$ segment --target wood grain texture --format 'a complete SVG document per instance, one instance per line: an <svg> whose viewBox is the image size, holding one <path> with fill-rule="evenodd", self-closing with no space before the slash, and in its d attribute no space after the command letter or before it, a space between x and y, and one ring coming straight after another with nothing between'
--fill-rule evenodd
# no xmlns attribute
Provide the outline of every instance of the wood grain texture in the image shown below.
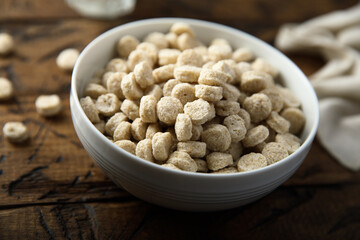
<svg viewBox="0 0 360 240"><path fill-rule="evenodd" d="M315 141L309 155L294 176L272 193L252 204L231 210L212 213L191 213L169 210L143 202L112 183L94 164L79 142L72 125L69 107L70 74L59 70L54 59L63 48L72 47L82 50L93 38L112 27L138 19L157 17L185 17L203 19L221 23L246 31L272 44L276 33L281 24L289 22L301 22L321 14L350 7L358 2L354 0L338 1L331 0L309 1L225 0L221 1L159 0L151 1L139 0L135 12L123 18L111 21L92 20L83 18L67 7L64 1L50 0L1 0L0 5L0 32L9 32L15 37L16 51L8 57L0 58L0 75L9 78L15 86L15 98L0 104L0 126L11 120L23 121L29 127L31 140L17 146L6 141L0 132L0 239L241 239L360 239L360 173L352 172L343 168ZM47 119L39 116L35 110L34 101L39 94L58 93L63 101L63 111L59 117ZM308 76L324 64L321 59L298 54L289 56Z"/></svg>

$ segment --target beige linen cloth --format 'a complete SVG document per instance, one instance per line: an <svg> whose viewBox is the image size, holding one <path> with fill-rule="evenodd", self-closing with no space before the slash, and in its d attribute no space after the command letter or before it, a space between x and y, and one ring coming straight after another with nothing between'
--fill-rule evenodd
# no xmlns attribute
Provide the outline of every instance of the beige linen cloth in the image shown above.
<svg viewBox="0 0 360 240"><path fill-rule="evenodd" d="M311 54L317 54L323 57L327 63L319 70L309 77L319 99L320 113L320 122L318 132L318 138L322 144L341 164L350 169L355 170L360 170L360 51L360 3L355 6L346 10L338 11L314 18L301 24L286 24L281 27L275 41L275 46L285 52L305 52Z"/></svg>

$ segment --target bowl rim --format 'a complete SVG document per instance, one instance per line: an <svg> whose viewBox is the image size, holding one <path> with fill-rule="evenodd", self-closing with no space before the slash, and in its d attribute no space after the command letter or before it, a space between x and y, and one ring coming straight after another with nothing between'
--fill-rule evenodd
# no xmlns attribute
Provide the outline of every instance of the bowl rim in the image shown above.
<svg viewBox="0 0 360 240"><path fill-rule="evenodd" d="M124 155L146 168L166 173L174 174L179 177L186 177L206 179L225 179L237 177L241 178L251 175L253 176L260 175L280 167L288 162L292 158L296 157L302 153L305 149L311 145L317 131L319 123L319 108L318 99L314 90L309 80L296 64L280 51L268 43L250 34L238 29L218 23L203 20L188 18L162 17L164 18L151 18L133 21L115 27L104 32L91 41L82 51L76 62L72 73L71 84L70 98L73 98L73 102L75 107L80 110L80 114L84 121L90 128L93 134L106 144L110 148L120 155ZM305 140L296 151L284 159L275 163L262 168L245 172L229 173L221 173L213 174L197 172L180 171L163 167L158 164L144 160L118 147L112 142L94 126L86 116L80 104L80 100L77 91L76 84L79 66L85 57L87 51L95 46L104 39L111 35L128 28L138 27L142 25L164 24L165 23L170 25L176 22L184 22L190 24L195 24L201 27L209 27L217 29L220 28L232 34L240 34L251 41L254 41L278 55L291 65L305 84L315 101L313 105L316 114L314 117L314 123L311 127L309 134L306 136ZM70 104L71 111L75 111Z"/></svg>

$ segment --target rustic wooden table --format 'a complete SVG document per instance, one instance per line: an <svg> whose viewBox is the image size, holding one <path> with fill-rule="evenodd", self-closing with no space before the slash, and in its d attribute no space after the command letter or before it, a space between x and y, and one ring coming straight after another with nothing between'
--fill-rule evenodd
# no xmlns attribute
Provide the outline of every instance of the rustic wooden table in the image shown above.
<svg viewBox="0 0 360 240"><path fill-rule="evenodd" d="M357 0L285 1L275 0L237 1L233 0L211 1L163 1L159 0L151 1L139 0L135 12L121 19L109 21L86 20L67 7L64 1L56 0L0 0L0 32L9 32L14 36L16 43L16 52L5 58L0 58L0 75L9 78L15 87L15 97L10 101L0 103L0 123L1 129L6 121L15 120L23 121L30 129L31 141L21 145L9 144L0 132L0 239L241 239L360 239L360 173L354 173L343 168L315 141L308 157L294 176L272 193L257 202L231 210L212 213L190 213L171 210L149 204L132 196L112 183L94 164L79 142L72 125L69 107L70 74L59 71L54 59L63 48L72 47L81 50L95 37L105 31L120 24L138 19L168 16L198 18L222 23L248 32L272 44L279 26L287 22L301 22L313 17L339 9L344 9L356 4ZM41 117L35 112L34 102L37 95L59 93L64 104L64 110L60 117L47 119ZM320 59L299 55L289 55L306 74L311 74L324 63Z"/></svg>

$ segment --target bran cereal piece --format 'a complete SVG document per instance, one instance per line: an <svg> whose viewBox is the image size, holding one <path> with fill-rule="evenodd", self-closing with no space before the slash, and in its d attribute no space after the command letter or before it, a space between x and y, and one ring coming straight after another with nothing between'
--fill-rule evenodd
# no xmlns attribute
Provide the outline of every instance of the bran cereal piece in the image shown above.
<svg viewBox="0 0 360 240"><path fill-rule="evenodd" d="M237 168L233 167L234 166L230 166L219 170L211 172L210 174L227 174L236 173L238 172Z"/></svg>
<svg viewBox="0 0 360 240"><path fill-rule="evenodd" d="M264 59L260 58L256 58L254 62L251 65L252 69L256 70L257 71L265 72L269 74L274 78L276 78L277 77L279 73L277 69L270 64L269 62Z"/></svg>
<svg viewBox="0 0 360 240"><path fill-rule="evenodd" d="M200 73L198 80L198 83L201 84L215 86L222 86L228 79L228 77L224 72L218 71L211 69L203 68Z"/></svg>
<svg viewBox="0 0 360 240"><path fill-rule="evenodd" d="M243 74L248 71L252 71L250 63L246 62L240 62L238 63L237 63L235 68L234 69L235 72L238 79L239 84L240 83L242 78L242 74Z"/></svg>
<svg viewBox="0 0 360 240"><path fill-rule="evenodd" d="M255 93L259 92L264 89L268 88L274 85L273 79L272 79L271 75L268 74L264 72L254 71L247 71L242 74L240 86L242 91L249 93Z"/></svg>
<svg viewBox="0 0 360 240"><path fill-rule="evenodd" d="M163 90L163 96L171 96L171 93L173 89L176 85L182 83L179 80L175 79L170 79L172 80L168 80L164 85L163 88L162 92ZM176 69L175 70L176 72Z"/></svg>
<svg viewBox="0 0 360 240"><path fill-rule="evenodd" d="M10 34L6 33L0 33L0 56L5 56L13 52L15 45L13 37Z"/></svg>
<svg viewBox="0 0 360 240"><path fill-rule="evenodd" d="M83 94L84 96L88 96L94 99L96 99L100 96L104 94L108 93L108 91L102 85L94 83L89 83L85 88Z"/></svg>
<svg viewBox="0 0 360 240"><path fill-rule="evenodd" d="M145 94L143 95L150 95L154 96L157 100L158 102L163 95L163 91L159 85L158 84L154 84L154 85L146 89L145 90Z"/></svg>
<svg viewBox="0 0 360 240"><path fill-rule="evenodd" d="M154 135L158 132L161 132L162 129L159 123L157 121L156 123L152 123L148 125L148 127L146 131L146 139L152 139Z"/></svg>
<svg viewBox="0 0 360 240"><path fill-rule="evenodd" d="M210 42L210 46L215 45L225 45L230 46L230 43L228 42L229 41L223 38L215 38Z"/></svg>
<svg viewBox="0 0 360 240"><path fill-rule="evenodd" d="M277 134L275 137L275 141L284 145L288 151L289 154L291 154L295 152L299 147L300 149L301 140L296 136L290 133L287 133L283 134Z"/></svg>
<svg viewBox="0 0 360 240"><path fill-rule="evenodd" d="M231 142L231 136L229 130L224 126L220 124L213 124L208 127L208 128L204 130L201 137L201 141L206 143L206 145L209 150L223 152L229 149Z"/></svg>
<svg viewBox="0 0 360 240"><path fill-rule="evenodd" d="M284 103L283 97L282 96L278 88L274 87L269 87L271 88L267 88L261 91L260 93L262 93L268 96L272 104L272 111L279 112L283 109Z"/></svg>
<svg viewBox="0 0 360 240"><path fill-rule="evenodd" d="M42 116L47 117L51 117L57 115L61 112L62 107L61 100L59 96L55 94L51 94L53 95L42 95L38 96L35 102L36 111Z"/></svg>
<svg viewBox="0 0 360 240"><path fill-rule="evenodd" d="M148 125L147 123L143 122L141 118L137 118L132 122L131 127L131 133L133 138L138 141L145 139L146 133L146 132Z"/></svg>
<svg viewBox="0 0 360 240"><path fill-rule="evenodd" d="M0 101L6 100L11 98L13 95L13 86L11 82L6 78L0 77Z"/></svg>
<svg viewBox="0 0 360 240"><path fill-rule="evenodd" d="M206 157L207 164L209 169L213 171L216 171L232 165L233 163L233 159L231 155L231 154L220 152L213 152L209 154Z"/></svg>
<svg viewBox="0 0 360 240"><path fill-rule="evenodd" d="M243 146L246 147L253 147L262 142L269 136L269 132L268 128L263 125L259 125L247 131L245 138L242 141Z"/></svg>
<svg viewBox="0 0 360 240"><path fill-rule="evenodd" d="M105 133L105 124L106 124L104 120L100 120L100 121L99 123L95 123L94 125L98 130L100 132L103 134Z"/></svg>
<svg viewBox="0 0 360 240"><path fill-rule="evenodd" d="M177 63L175 63L179 66L187 65L191 66L200 67L203 65L203 59L201 55L196 51L193 49L186 49L180 54L177 60Z"/></svg>
<svg viewBox="0 0 360 240"><path fill-rule="evenodd" d="M136 149L136 144L133 142L129 140L119 140L114 142L115 144L116 145L126 151L134 155L135 155Z"/></svg>
<svg viewBox="0 0 360 240"><path fill-rule="evenodd" d="M184 106L187 102L191 102L195 100L196 99L195 94L195 87L192 85L188 83L182 83L175 85L171 93L171 96L176 98L180 100L180 101Z"/></svg>
<svg viewBox="0 0 360 240"><path fill-rule="evenodd" d="M116 113L106 122L105 127L105 131L109 136L113 136L115 130L119 123L123 122L128 120L127 116L122 112L117 112L119 113Z"/></svg>
<svg viewBox="0 0 360 240"><path fill-rule="evenodd" d="M161 166L162 166L169 169L177 170L181 171L182 170L174 165L175 164L169 163L164 163L166 164L161 164Z"/></svg>
<svg viewBox="0 0 360 240"><path fill-rule="evenodd" d="M133 100L125 99L122 104L121 106L121 110L130 120L134 120L140 116L139 113L139 108L138 104L134 101Z"/></svg>
<svg viewBox="0 0 360 240"><path fill-rule="evenodd" d="M205 63L202 67L204 69L212 69L212 67L217 63L213 61L209 61Z"/></svg>
<svg viewBox="0 0 360 240"><path fill-rule="evenodd" d="M267 160L267 164L270 165L275 163L289 156L287 148L282 144L280 143L275 142L271 142L266 144L261 153L265 156Z"/></svg>
<svg viewBox="0 0 360 240"><path fill-rule="evenodd" d="M241 80L241 74L239 74L239 70L238 65L233 59L227 59L219 61L225 63L231 68L230 73L232 74L232 78L230 82L229 83L234 85L238 85Z"/></svg>
<svg viewBox="0 0 360 240"><path fill-rule="evenodd" d="M173 64L168 64L155 69L153 71L154 82L156 83L160 83L165 82L170 79L174 78L174 73L175 65Z"/></svg>
<svg viewBox="0 0 360 240"><path fill-rule="evenodd" d="M118 122L117 126L114 131L112 136L113 136L114 141L125 140L130 140L131 136L131 123L130 123L126 121L123 121L119 123Z"/></svg>
<svg viewBox="0 0 360 240"><path fill-rule="evenodd" d="M206 152L206 143L198 141L187 141L185 142L178 142L177 145L177 151L182 151L187 153L192 157L197 158L201 158L205 156Z"/></svg>
<svg viewBox="0 0 360 240"><path fill-rule="evenodd" d="M234 85L225 83L222 87L223 89L223 97L227 100L234 101L238 101L238 100L241 95L241 94L240 90L236 87Z"/></svg>
<svg viewBox="0 0 360 240"><path fill-rule="evenodd" d="M144 61L148 62L151 67L155 66L154 65L154 63L152 59L148 54L148 53L143 50L137 49L133 51L132 51L128 57L127 61L130 71L133 71L136 65L141 62Z"/></svg>
<svg viewBox="0 0 360 240"><path fill-rule="evenodd" d="M280 115L288 121L290 122L290 125L289 132L293 134L298 134L303 128L305 124L306 119L303 113L300 109L296 108L287 108L283 110Z"/></svg>
<svg viewBox="0 0 360 240"><path fill-rule="evenodd" d="M107 82L109 78L113 73L114 75L114 72L108 71L106 73L105 71L101 77L101 82L103 86L107 86ZM100 84L99 82L98 84Z"/></svg>
<svg viewBox="0 0 360 240"><path fill-rule="evenodd" d="M198 46L198 42L197 42L196 38L188 33L183 33L177 37L177 45L180 50L183 51L187 49L191 49L196 47Z"/></svg>
<svg viewBox="0 0 360 240"><path fill-rule="evenodd" d="M228 59L230 59L232 56L232 50L230 46L226 44L219 44L215 45L211 45L208 49L208 52L209 58L213 61L217 62L221 60Z"/></svg>
<svg viewBox="0 0 360 240"><path fill-rule="evenodd" d="M135 74L132 72L122 78L121 84L121 88L124 96L128 99L132 100L136 100L140 99L143 95L143 91L137 83L136 81Z"/></svg>
<svg viewBox="0 0 360 240"><path fill-rule="evenodd" d="M184 171L195 172L197 171L197 165L195 161L190 157L190 155L185 152L175 151L170 155L168 161L167 159L167 163L172 164Z"/></svg>
<svg viewBox="0 0 360 240"><path fill-rule="evenodd" d="M278 90L279 88L280 93L283 98L284 102L284 108L294 107L295 108L299 108L301 104L301 102L299 100L290 89L285 88L277 86Z"/></svg>
<svg viewBox="0 0 360 240"><path fill-rule="evenodd" d="M69 49L65 49L60 52L56 59L56 62L57 66L63 70L67 71L71 71L73 69L76 62L80 54L80 53L77 49L71 48L67 48ZM1 56L1 52L0 54Z"/></svg>
<svg viewBox="0 0 360 240"><path fill-rule="evenodd" d="M221 60L217 62L217 63L212 66L212 69L218 71L222 72L226 74L227 78L226 82L233 82L233 80L235 77L235 72L232 67L228 64L228 61L229 59L225 60Z"/></svg>
<svg viewBox="0 0 360 240"><path fill-rule="evenodd" d="M185 104L184 109L184 113L190 116L191 119L194 124L201 125L215 117L215 109L213 105L202 99L199 99L192 102L189 102Z"/></svg>
<svg viewBox="0 0 360 240"><path fill-rule="evenodd" d="M172 139L172 144L170 150L170 152L174 152L176 150L178 141L175 131L174 127L172 126L168 127L166 130L167 133L168 131L171 135Z"/></svg>
<svg viewBox="0 0 360 240"><path fill-rule="evenodd" d="M267 124L275 131L282 134L287 132L289 131L290 123L289 121L288 121L277 113L277 112L272 111L266 121Z"/></svg>
<svg viewBox="0 0 360 240"><path fill-rule="evenodd" d="M170 32L166 34L165 37L168 42L169 46L174 49L177 49L178 48L177 43L177 35L175 33L171 32Z"/></svg>
<svg viewBox="0 0 360 240"><path fill-rule="evenodd" d="M142 89L152 86L154 83L154 78L152 73L152 69L150 65L146 61L142 61L136 65L133 72L134 72L136 82Z"/></svg>
<svg viewBox="0 0 360 240"><path fill-rule="evenodd" d="M119 100L117 96L115 94L111 93L107 93L102 95L97 98L95 105L100 114L106 117L110 117L120 110Z"/></svg>
<svg viewBox="0 0 360 240"><path fill-rule="evenodd" d="M243 155L239 160L237 166L239 172L244 172L254 170L265 167L267 166L267 162L266 157L259 153L248 153L250 154Z"/></svg>
<svg viewBox="0 0 360 240"><path fill-rule="evenodd" d="M126 73L122 72L115 72L117 73L112 73L108 78L106 82L106 85L108 92L113 93L121 100L124 100L125 98L121 88L121 83L124 76L126 76Z"/></svg>
<svg viewBox="0 0 360 240"><path fill-rule="evenodd" d="M88 96L80 99L80 104L83 110L88 118L92 123L96 123L100 122L99 112L98 111L93 100Z"/></svg>
<svg viewBox="0 0 360 240"><path fill-rule="evenodd" d="M173 125L175 122L178 114L183 112L183 106L179 99L172 97L164 97L160 99L160 100L157 104L157 111L158 119L162 122L168 125Z"/></svg>
<svg viewBox="0 0 360 240"><path fill-rule="evenodd" d="M152 32L145 37L144 42L152 43L153 44L159 49L163 49L168 48L169 45L167 40L165 34L160 32Z"/></svg>
<svg viewBox="0 0 360 240"><path fill-rule="evenodd" d="M161 49L158 54L158 62L160 66L162 66L170 64L176 64L177 61L179 56L181 53L179 50L175 49L171 49L165 48L167 49Z"/></svg>
<svg viewBox="0 0 360 240"><path fill-rule="evenodd" d="M174 128L175 130L176 136L178 141L187 141L191 139L192 135L192 124L191 119L188 115L180 113L177 116Z"/></svg>
<svg viewBox="0 0 360 240"><path fill-rule="evenodd" d="M191 35L191 36L195 36L195 34L193 30L192 29L189 24L182 22L177 22L173 24L170 29L170 32L177 34L175 35L180 35L184 33L187 33Z"/></svg>
<svg viewBox="0 0 360 240"><path fill-rule="evenodd" d="M237 62L249 62L253 60L254 59L254 55L252 51L248 48L247 48L242 47L235 50L232 55L232 59L236 61Z"/></svg>
<svg viewBox="0 0 360 240"><path fill-rule="evenodd" d="M128 35L126 35L119 39L119 40L117 43L116 48L118 55L122 58L127 58L132 51L135 50L139 43L139 42L134 36Z"/></svg>
<svg viewBox="0 0 360 240"><path fill-rule="evenodd" d="M263 141L266 143L272 142L275 141L275 137L277 133L274 129L273 129L267 124L264 125L268 128L269 132L269 136Z"/></svg>
<svg viewBox="0 0 360 240"><path fill-rule="evenodd" d="M111 60L110 60L107 64L105 68L106 71L111 72L121 72L128 73L129 71L126 60L119 58L115 58Z"/></svg>
<svg viewBox="0 0 360 240"><path fill-rule="evenodd" d="M201 135L203 131L203 127L200 125L198 125L192 124L192 136L190 140L195 141L199 140L201 137Z"/></svg>
<svg viewBox="0 0 360 240"><path fill-rule="evenodd" d="M206 101L211 102L216 102L223 98L223 88L218 86L212 86L200 84L196 84L198 85L195 85L195 97L200 98Z"/></svg>
<svg viewBox="0 0 360 240"><path fill-rule="evenodd" d="M243 105L243 104L246 98L250 96L244 92L240 91L240 95L238 99L238 101L241 105L242 107Z"/></svg>
<svg viewBox="0 0 360 240"><path fill-rule="evenodd" d="M244 120L244 122L246 129L249 129L250 128L251 120L250 114L244 109L241 108L239 112L238 111L238 115Z"/></svg>
<svg viewBox="0 0 360 240"><path fill-rule="evenodd" d="M225 100L220 100L220 101L215 103L216 114L224 117L236 114L240 111L240 105L239 103L235 101Z"/></svg>
<svg viewBox="0 0 360 240"><path fill-rule="evenodd" d="M169 156L171 147L172 147L172 137L170 133L168 132L163 133L159 132L155 134L152 139L152 150L154 158L159 161L163 162L167 160Z"/></svg>
<svg viewBox="0 0 360 240"><path fill-rule="evenodd" d="M137 156L148 161L153 162L154 162L154 158L152 152L152 140L150 139L146 139L139 141L137 144L135 152Z"/></svg>
<svg viewBox="0 0 360 240"><path fill-rule="evenodd" d="M223 123L228 129L231 136L231 140L233 143L238 142L239 142L244 139L247 131L244 120L238 115L230 115L224 119Z"/></svg>
<svg viewBox="0 0 360 240"><path fill-rule="evenodd" d="M147 96L143 96L140 101L139 114L143 122L148 123L156 123L157 121L158 120L156 111L157 101L155 97L151 95L145 95Z"/></svg>
<svg viewBox="0 0 360 240"><path fill-rule="evenodd" d="M174 70L174 77L178 80L185 83L197 83L198 81L199 75L200 77L201 68L194 66L187 65L183 65L183 66L176 67Z"/></svg>
<svg viewBox="0 0 360 240"><path fill-rule="evenodd" d="M3 133L5 138L11 142L16 143L18 143L26 141L29 137L29 133L27 127L21 122L6 122L3 128Z"/></svg>
<svg viewBox="0 0 360 240"><path fill-rule="evenodd" d="M157 61L158 53L159 49L157 48L155 44L147 42L142 42L137 46L136 50L141 50L147 53L147 54L151 59L153 63L156 63Z"/></svg>
<svg viewBox="0 0 360 240"><path fill-rule="evenodd" d="M269 115L271 113L272 107L270 99L265 94L261 93L256 93L245 99L243 105L244 109L250 114L251 120L252 122L257 123L261 121L266 119Z"/></svg>
<svg viewBox="0 0 360 240"><path fill-rule="evenodd" d="M231 154L232 157L234 162L233 166L237 166L237 163L243 152L243 147L241 142L232 142L229 148L226 152L227 153Z"/></svg>
<svg viewBox="0 0 360 240"><path fill-rule="evenodd" d="M194 159L194 160L197 165L197 172L201 172L206 173L208 172L207 162L205 160L201 159Z"/></svg>

